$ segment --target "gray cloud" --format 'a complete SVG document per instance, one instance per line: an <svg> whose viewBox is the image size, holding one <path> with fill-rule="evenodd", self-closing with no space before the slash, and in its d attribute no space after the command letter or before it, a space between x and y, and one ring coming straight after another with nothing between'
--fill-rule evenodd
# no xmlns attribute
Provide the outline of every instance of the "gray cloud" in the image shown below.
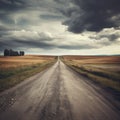
<svg viewBox="0 0 120 120"><path fill-rule="evenodd" d="M12 32L10 31L6 32L6 31L1 33L2 35L0 39L0 49L1 53L5 48L12 49L10 48L17 49L21 49L36 48L46 50L50 50L58 48L59 49L73 50L74 48L74 50L87 49L99 48L100 47L93 44L89 44L85 43L81 44L76 44L65 42L61 43L61 40L64 38L56 37L52 36L50 33L44 32L39 33L32 31L27 31L23 30L21 31L12 31ZM32 35L30 37L30 34L34 34Z"/></svg>
<svg viewBox="0 0 120 120"><path fill-rule="evenodd" d="M74 45L70 44L72 45L63 45L57 46L62 49L75 50L88 49L100 48L97 46L88 44Z"/></svg>
<svg viewBox="0 0 120 120"><path fill-rule="evenodd" d="M11 40L0 41L0 51L4 51L2 50L6 48L11 49L11 48L18 49L22 49L26 48L24 49L31 48L37 48L47 50L55 49L56 48L72 50L72 49L76 50L85 49L89 49L100 48L97 46L87 44L83 45L64 45L60 44L62 45L55 44L51 44L51 42L47 43L44 41L40 41L28 40L30 41L26 40L13 39Z"/></svg>
<svg viewBox="0 0 120 120"><path fill-rule="evenodd" d="M55 46L51 44L47 43L46 43L43 41L36 41L32 39L31 40L27 40L15 39L10 39L12 40L8 40L0 41L0 51L2 51L6 48L11 49L11 48L16 49L24 49L25 47L25 49L29 48L33 48L46 49L46 50L49 49L53 49Z"/></svg>
<svg viewBox="0 0 120 120"><path fill-rule="evenodd" d="M46 11L49 13L41 14L40 17L41 19L48 20L58 20L63 19L63 15L62 17L59 12L61 12L65 17L66 15L67 19L63 24L68 26L68 30L73 32L75 33L79 33L85 31L83 30L94 31L99 31L103 29L104 28L116 27L120 26L120 6L119 8L120 1L118 0L99 0L101 1L95 0L90 0L92 1L86 0L42 0L38 1L38 0L13 0L1 0L0 3L0 11L1 9L0 16L0 20L1 22L14 25L16 23L15 22L12 17L14 16L10 16L10 15L17 12L17 11L21 11L24 13L25 10L31 11L36 10L40 12L42 11ZM31 22L27 19L23 18L21 18L17 24L19 25L17 26L26 26L28 23L30 26ZM50 13L58 13L55 15Z"/></svg>
<svg viewBox="0 0 120 120"><path fill-rule="evenodd" d="M50 14L52 15L48 14L44 14L46 15L40 15L40 19L41 18L45 20L49 20L47 21L52 20L62 20L63 18L63 16L59 15L54 15Z"/></svg>
<svg viewBox="0 0 120 120"><path fill-rule="evenodd" d="M14 11L25 8L26 5L24 1L22 0L0 0L0 9L3 10L10 12L10 11Z"/></svg>
<svg viewBox="0 0 120 120"><path fill-rule="evenodd" d="M65 9L61 9L62 13L66 16L68 17L68 21L67 19L64 23L66 25L68 25L68 30L73 32L75 33L79 33L85 31L83 30L94 31L100 31L104 28L109 28L114 27L116 28L120 26L120 9L119 4L120 6L120 0L87 0L69 0L70 3L75 5L73 7L69 7ZM62 0L54 0L59 2Z"/></svg>
<svg viewBox="0 0 120 120"><path fill-rule="evenodd" d="M32 1L34 0L0 0L0 23L5 24L9 25L7 26L12 26L14 30L14 27L16 27L16 29L28 29L28 27L33 26L38 26L39 23L40 25L41 19L50 21L55 20L55 21L63 19L63 15L57 13L60 13L57 9L59 6L60 5L53 1L55 0L39 0L41 1L36 0Z"/></svg>
<svg viewBox="0 0 120 120"><path fill-rule="evenodd" d="M97 37L97 39L108 38L109 41L113 41L113 42L117 40L120 36L120 35L114 34L110 34L112 35L101 35Z"/></svg>
<svg viewBox="0 0 120 120"><path fill-rule="evenodd" d="M113 42L117 40L119 37L120 39L120 29L115 30L117 29L114 28L110 28L112 29L104 29L100 32L98 32L93 35L91 34L89 37L89 38L97 40L102 40L100 39L104 38L108 39L109 42Z"/></svg>
<svg viewBox="0 0 120 120"><path fill-rule="evenodd" d="M20 49L24 49L29 50L29 48L38 49L46 51L59 49L64 51L67 50L86 50L97 49L119 42L120 32L118 28L117 28L120 24L120 16L119 11L120 9L118 5L120 3L119 0L100 0L102 1L94 0L39 0L0 0L0 52L7 48ZM95 31L95 35L91 32L90 35L82 31L91 31ZM84 35L80 34L73 34L76 33L81 33L81 32L85 33ZM64 23L62 26L62 21L66 21ZM109 28L109 29L105 30L103 28ZM95 42L91 41L95 39ZM69 31L66 30L67 29L66 25ZM113 27L112 29L109 27ZM70 31L74 33L68 32Z"/></svg>

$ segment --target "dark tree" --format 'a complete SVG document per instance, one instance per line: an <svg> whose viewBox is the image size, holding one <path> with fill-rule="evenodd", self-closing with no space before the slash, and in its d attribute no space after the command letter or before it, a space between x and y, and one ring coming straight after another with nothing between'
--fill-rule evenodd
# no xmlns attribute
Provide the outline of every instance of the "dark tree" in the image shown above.
<svg viewBox="0 0 120 120"><path fill-rule="evenodd" d="M21 52L15 51L14 52L11 48L10 50L6 49L4 51L4 56L24 56L25 52L24 54L24 51L19 51Z"/></svg>
<svg viewBox="0 0 120 120"><path fill-rule="evenodd" d="M4 56L10 56L10 51L7 49L5 49L4 52Z"/></svg>
<svg viewBox="0 0 120 120"><path fill-rule="evenodd" d="M20 56L24 56L24 51L20 51Z"/></svg>

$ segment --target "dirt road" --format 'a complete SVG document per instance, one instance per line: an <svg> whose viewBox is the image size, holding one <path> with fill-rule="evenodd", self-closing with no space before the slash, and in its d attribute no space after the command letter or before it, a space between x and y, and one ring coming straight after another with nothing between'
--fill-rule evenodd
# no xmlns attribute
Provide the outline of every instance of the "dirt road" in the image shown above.
<svg viewBox="0 0 120 120"><path fill-rule="evenodd" d="M59 59L58 62L50 68L32 77L11 89L1 93L0 98L0 120L119 120L120 118L120 112L110 103L108 99L105 99L101 93L102 89L94 85L89 81L88 81L84 78L69 68L62 62ZM106 94L107 97L110 94Z"/></svg>

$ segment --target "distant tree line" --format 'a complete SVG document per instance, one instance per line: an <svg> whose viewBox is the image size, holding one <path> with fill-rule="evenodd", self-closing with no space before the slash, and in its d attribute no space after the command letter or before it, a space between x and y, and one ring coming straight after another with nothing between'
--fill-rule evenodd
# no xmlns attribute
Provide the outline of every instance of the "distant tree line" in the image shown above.
<svg viewBox="0 0 120 120"><path fill-rule="evenodd" d="M24 54L24 51L14 51L11 49L5 49L4 52L4 56L24 56L25 52Z"/></svg>

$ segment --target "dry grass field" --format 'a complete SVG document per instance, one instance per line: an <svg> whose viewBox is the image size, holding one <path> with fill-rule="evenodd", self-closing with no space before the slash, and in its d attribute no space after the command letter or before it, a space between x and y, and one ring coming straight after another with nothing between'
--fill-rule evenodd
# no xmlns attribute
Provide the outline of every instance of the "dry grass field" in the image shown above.
<svg viewBox="0 0 120 120"><path fill-rule="evenodd" d="M13 57L9 56L8 57L0 56L0 69L9 69L19 67L33 65L40 63L42 63L46 62L50 60L50 61L54 59L54 57L52 56L44 56L32 55L29 55L25 56L17 56Z"/></svg>
<svg viewBox="0 0 120 120"><path fill-rule="evenodd" d="M0 92L13 86L19 83L25 79L35 74L40 72L45 69L49 67L56 62L56 57L54 56L43 56L33 55L30 55L26 56L14 56L16 57L10 56L6 57L2 56L0 56Z"/></svg>
<svg viewBox="0 0 120 120"><path fill-rule="evenodd" d="M64 56L65 61L66 60L75 61L81 64L113 64L111 63L116 64L120 64L120 56Z"/></svg>
<svg viewBox="0 0 120 120"><path fill-rule="evenodd" d="M63 56L63 58L62 58L65 63L72 68L78 72L82 75L89 78L90 79L95 82L100 84L105 87L114 89L115 90L120 91L120 56Z"/></svg>

